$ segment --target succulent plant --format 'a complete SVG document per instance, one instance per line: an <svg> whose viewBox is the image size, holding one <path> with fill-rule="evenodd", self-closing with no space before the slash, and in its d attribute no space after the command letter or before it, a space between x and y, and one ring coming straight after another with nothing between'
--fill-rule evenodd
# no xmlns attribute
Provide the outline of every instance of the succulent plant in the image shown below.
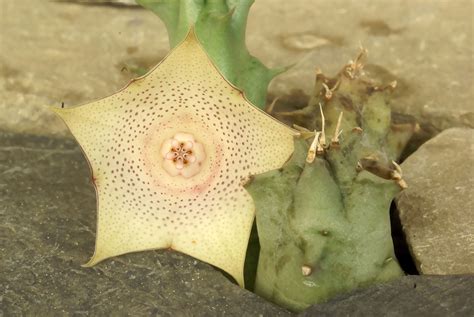
<svg viewBox="0 0 474 317"><path fill-rule="evenodd" d="M98 223L95 254L87 265L93 265L109 257L142 250L169 248L188 254L223 269L244 287L244 261L256 207L258 231L261 247L255 290L264 297L296 311L345 291L379 281L387 281L403 274L395 258L390 233L388 209L393 196L405 186L399 166L394 162L411 136L413 125L392 125L388 96L394 85L379 86L362 76L362 55L331 80L318 72L314 96L305 109L286 115L310 117L310 122L297 133L253 106L263 108L268 82L282 70L270 70L248 53L245 44L245 30L247 15L253 0L136 0L140 4L158 14L166 25L173 50L161 64L112 96L78 107L54 110L67 124L83 148L90 163L98 200ZM247 187L248 193L241 186L255 173ZM251 240L251 247L258 244L255 234ZM292 158L282 167L295 148Z"/></svg>
<svg viewBox="0 0 474 317"><path fill-rule="evenodd" d="M257 225L261 248L255 286L255 291L262 296L294 311L302 310L312 304L326 301L334 295L374 283L387 281L403 275L394 253L390 227L389 210L392 199L406 185L402 178L401 170L395 161L413 132L414 124L392 125L389 102L390 94L395 87L395 83L385 86L378 85L363 76L363 52L354 62L350 62L334 79L317 73L315 92L306 108L291 115L313 117L312 125L321 127L320 131L313 132L300 126L303 137L295 141L295 151L292 158L283 168L255 176L246 187L253 197L256 207Z"/></svg>
<svg viewBox="0 0 474 317"><path fill-rule="evenodd" d="M234 85L245 92L246 96L253 104L262 109L265 105L267 87L272 78L285 70L284 68L278 69L269 69L247 51L245 40L245 35L248 12L254 0L214 0L210 1L202 0L137 0L137 3L149 9L159 16L167 27L170 45L174 47L184 39L190 27L194 27L196 35L206 52L224 77Z"/></svg>

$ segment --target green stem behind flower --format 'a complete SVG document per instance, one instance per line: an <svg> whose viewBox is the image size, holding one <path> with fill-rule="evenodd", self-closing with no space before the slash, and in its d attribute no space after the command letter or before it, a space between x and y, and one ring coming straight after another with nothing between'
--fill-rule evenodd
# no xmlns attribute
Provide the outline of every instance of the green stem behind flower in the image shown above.
<svg viewBox="0 0 474 317"><path fill-rule="evenodd" d="M272 78L284 71L284 69L269 69L247 51L245 40L245 34L248 12L254 0L136 0L140 5L152 11L160 17L167 27L170 45L172 49L184 39L190 28L194 26L197 37L212 60L224 77L235 86L244 92L246 96L253 104L262 109L265 107L266 94L268 85Z"/></svg>

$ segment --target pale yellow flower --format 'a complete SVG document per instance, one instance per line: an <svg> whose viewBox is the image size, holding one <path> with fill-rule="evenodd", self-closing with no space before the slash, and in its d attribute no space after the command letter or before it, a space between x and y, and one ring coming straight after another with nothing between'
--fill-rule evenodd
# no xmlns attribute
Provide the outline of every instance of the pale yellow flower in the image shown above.
<svg viewBox="0 0 474 317"><path fill-rule="evenodd" d="M188 254L225 270L243 286L243 267L249 235L254 217L254 203L242 186L248 176L281 167L293 151L293 138L295 132L250 104L240 91L227 82L216 69L191 31L185 41L177 47L154 69L144 76L133 81L125 88L112 96L78 107L54 110L66 123L82 147L90 163L98 198L98 220L95 252L88 265L93 265L107 258L130 252L163 248L169 248Z"/></svg>

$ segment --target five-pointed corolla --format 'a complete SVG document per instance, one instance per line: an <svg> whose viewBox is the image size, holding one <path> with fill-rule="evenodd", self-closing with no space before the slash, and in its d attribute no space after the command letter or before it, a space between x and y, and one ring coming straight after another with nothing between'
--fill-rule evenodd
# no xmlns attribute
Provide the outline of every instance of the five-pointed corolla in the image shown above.
<svg viewBox="0 0 474 317"><path fill-rule="evenodd" d="M281 167L293 151L294 131L250 104L241 91L229 84L212 63L191 31L184 42L178 46L155 68L146 75L135 80L116 94L78 107L54 109L66 123L84 151L90 164L97 193L98 217L95 253L87 265L93 265L109 257L136 251L165 248L182 252L214 265L228 272L243 286L243 268L248 240L255 213L254 203L241 184L250 176Z"/></svg>

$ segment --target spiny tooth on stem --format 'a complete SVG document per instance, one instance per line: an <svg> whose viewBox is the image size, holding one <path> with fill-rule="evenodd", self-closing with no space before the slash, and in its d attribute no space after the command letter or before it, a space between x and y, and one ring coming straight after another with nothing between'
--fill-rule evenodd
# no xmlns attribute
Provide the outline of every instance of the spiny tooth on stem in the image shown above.
<svg viewBox="0 0 474 317"><path fill-rule="evenodd" d="M336 146L339 145L339 137L342 131L340 130L343 114L342 110L339 115L334 133L332 140L331 139L331 144Z"/></svg>
<svg viewBox="0 0 474 317"><path fill-rule="evenodd" d="M326 85L328 84L322 83L322 87L323 86L325 90L325 94L324 95L327 100L331 99L333 94L332 90Z"/></svg>
<svg viewBox="0 0 474 317"><path fill-rule="evenodd" d="M280 98L280 96L279 96L275 98L274 98L270 105L265 109L265 113L266 112L270 114L272 113L276 104L276 103Z"/></svg>
<svg viewBox="0 0 474 317"><path fill-rule="evenodd" d="M312 163L315 159L317 153L317 149L319 144L319 139L321 132L319 131L315 131L315 135L307 154L306 162L308 163Z"/></svg>
<svg viewBox="0 0 474 317"><path fill-rule="evenodd" d="M397 180L397 181L401 179L402 179L402 178L401 174L397 171L392 171L391 174L393 180Z"/></svg>
<svg viewBox="0 0 474 317"><path fill-rule="evenodd" d="M311 275L312 271L312 268L311 267L307 265L303 265L301 268L302 274L303 276L307 276Z"/></svg>
<svg viewBox="0 0 474 317"><path fill-rule="evenodd" d="M280 116L291 117L296 118L300 117L304 118L305 117L312 116L313 111L313 107L304 107L304 108L292 111L287 111L279 112L275 113Z"/></svg>
<svg viewBox="0 0 474 317"><path fill-rule="evenodd" d="M316 68L315 73L316 77L323 75L323 73L321 69L320 68Z"/></svg>
<svg viewBox="0 0 474 317"><path fill-rule="evenodd" d="M391 173L391 175L392 179L396 181L400 181L402 178L402 172L401 168L396 162L392 160L392 167L394 168Z"/></svg>
<svg viewBox="0 0 474 317"><path fill-rule="evenodd" d="M396 181L396 183L401 187L399 188L404 189L408 188L408 186L405 180L403 180L402 174L402 170L399 164L392 160L392 165L394 168L394 170L392 172L392 179Z"/></svg>
<svg viewBox="0 0 474 317"><path fill-rule="evenodd" d="M319 155L323 155L324 153L324 148L319 141L317 144L316 154Z"/></svg>
<svg viewBox="0 0 474 317"><path fill-rule="evenodd" d="M322 120L321 126L321 130L320 143L322 147L326 147L325 127L325 117L323 112L321 103L319 103L319 107L321 116L321 122Z"/></svg>
<svg viewBox="0 0 474 317"><path fill-rule="evenodd" d="M360 48L360 52L354 61L350 60L346 68L346 74L350 77L348 78L354 79L359 71L362 71L364 64L362 60L367 56L368 52L369 51L361 46Z"/></svg>
<svg viewBox="0 0 474 317"><path fill-rule="evenodd" d="M315 133L306 128L302 126L296 125L298 124L293 124L293 128L301 132L306 132Z"/></svg>
<svg viewBox="0 0 474 317"><path fill-rule="evenodd" d="M320 133L318 143L317 141L316 151L316 155L319 155L320 156L324 154L324 148L321 144L321 140L322 132L318 132Z"/></svg>
<svg viewBox="0 0 474 317"><path fill-rule="evenodd" d="M397 181L397 183L400 187L403 190L409 187L408 186L408 185L405 180L401 179Z"/></svg>
<svg viewBox="0 0 474 317"><path fill-rule="evenodd" d="M293 124L293 128L299 132L298 136L302 137L304 139L308 139L314 136L315 134L315 132L308 129L304 127L300 126L296 124Z"/></svg>
<svg viewBox="0 0 474 317"><path fill-rule="evenodd" d="M327 100L331 99L335 90L337 89L340 84L340 79L338 79L332 88L329 88L329 87L326 83L322 83L322 87L323 86L325 90L325 94L324 95Z"/></svg>
<svg viewBox="0 0 474 317"><path fill-rule="evenodd" d="M402 170L400 165L394 161L392 160L391 162L394 168L400 175L402 174Z"/></svg>
<svg viewBox="0 0 474 317"><path fill-rule="evenodd" d="M371 155L361 158L357 164L356 170L359 172L365 170L384 179L389 180L393 180L399 185L401 189L405 189L408 187L406 182L403 180L401 168L396 162L392 161L390 166L385 165L381 163L376 155Z"/></svg>

